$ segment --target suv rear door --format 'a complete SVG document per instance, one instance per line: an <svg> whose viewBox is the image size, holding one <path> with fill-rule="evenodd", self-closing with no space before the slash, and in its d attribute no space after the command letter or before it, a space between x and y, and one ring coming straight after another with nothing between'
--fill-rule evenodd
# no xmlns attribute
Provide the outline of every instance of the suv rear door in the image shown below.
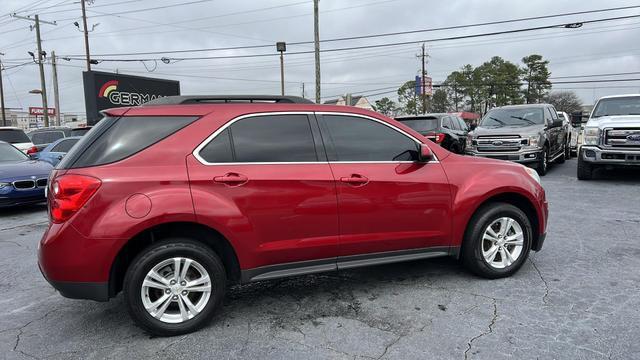
<svg viewBox="0 0 640 360"><path fill-rule="evenodd" d="M450 195L448 183L440 162L419 163L415 162L420 141L383 121L366 116L323 113L318 115L324 143L331 168L336 179L338 197L340 234L338 268L348 267L351 261L377 261L399 250L422 252L426 248L441 250L449 246L450 220Z"/></svg>
<svg viewBox="0 0 640 360"><path fill-rule="evenodd" d="M217 130L195 150L188 160L188 168L195 210L199 221L225 231L225 236L230 239L240 259L240 265L243 270L254 269L243 274L244 280L254 280L271 278L283 273L290 274L298 269L324 271L336 268L338 232L337 203L335 183L323 149L316 121L312 113L267 113L244 116L232 120ZM268 265L281 264L273 267Z"/></svg>

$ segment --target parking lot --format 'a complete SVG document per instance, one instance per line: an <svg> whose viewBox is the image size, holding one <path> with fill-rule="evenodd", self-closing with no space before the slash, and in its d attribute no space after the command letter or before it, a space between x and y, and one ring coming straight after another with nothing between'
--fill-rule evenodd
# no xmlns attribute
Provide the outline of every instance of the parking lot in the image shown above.
<svg viewBox="0 0 640 360"><path fill-rule="evenodd" d="M575 159L552 168L543 181L550 204L550 220L548 236L542 252L534 254L519 272L511 278L489 281L474 277L450 259L429 260L257 283L229 288L224 308L211 325L196 333L174 338L152 338L135 326L127 316L121 296L107 303L70 300L59 296L43 279L36 264L36 245L46 227L46 209L42 206L0 213L0 338L0 358L14 359L41 358L63 359L74 358L293 358L502 359L627 359L640 358L640 237L640 174L636 172L615 172L604 174L596 181L580 182L576 179L576 163Z"/></svg>

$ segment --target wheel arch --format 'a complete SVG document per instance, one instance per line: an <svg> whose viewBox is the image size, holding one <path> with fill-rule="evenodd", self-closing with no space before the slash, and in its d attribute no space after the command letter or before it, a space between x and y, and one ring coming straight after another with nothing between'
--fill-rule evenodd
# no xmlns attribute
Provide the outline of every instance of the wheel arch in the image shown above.
<svg viewBox="0 0 640 360"><path fill-rule="evenodd" d="M147 247L155 242L172 237L180 237L193 239L205 245L214 251L220 258L224 265L227 274L227 278L233 282L240 281L240 269L239 260L235 251L229 240L218 231L208 226L199 223L183 221L181 222L168 222L155 225L141 231L127 241L118 252L111 266L109 274L109 298L113 297L122 290L123 283L125 274L133 259Z"/></svg>
<svg viewBox="0 0 640 360"><path fill-rule="evenodd" d="M523 211L531 221L532 233L532 249L539 249L540 233L540 218L537 209L531 200L526 195L511 191L494 194L484 199L477 204L466 221L464 230L461 234L460 251L458 251L457 257L460 258L463 250L462 248L463 240L466 236L470 228L470 220L485 206L492 203L505 203L513 205Z"/></svg>

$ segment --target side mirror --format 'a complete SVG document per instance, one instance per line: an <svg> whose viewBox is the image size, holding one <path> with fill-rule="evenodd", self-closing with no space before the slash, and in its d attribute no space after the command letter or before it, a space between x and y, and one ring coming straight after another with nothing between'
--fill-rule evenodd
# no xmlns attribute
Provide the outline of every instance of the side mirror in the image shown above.
<svg viewBox="0 0 640 360"><path fill-rule="evenodd" d="M563 119L559 118L557 119L552 121L552 127L562 127L563 125Z"/></svg>
<svg viewBox="0 0 640 360"><path fill-rule="evenodd" d="M434 158L433 154L431 150L428 146L424 144L420 144L420 149L418 162L425 163L430 161Z"/></svg>

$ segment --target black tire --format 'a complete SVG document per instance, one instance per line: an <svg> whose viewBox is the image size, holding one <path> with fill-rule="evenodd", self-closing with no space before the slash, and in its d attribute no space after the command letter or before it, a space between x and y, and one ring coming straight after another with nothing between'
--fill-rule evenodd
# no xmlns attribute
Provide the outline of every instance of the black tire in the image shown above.
<svg viewBox="0 0 640 360"><path fill-rule="evenodd" d="M565 158L566 160L570 160L572 156L571 146L570 143L570 138L569 140L565 145Z"/></svg>
<svg viewBox="0 0 640 360"><path fill-rule="evenodd" d="M496 202L482 206L471 219L466 230L462 248L462 260L465 267L475 274L484 278L493 279L507 277L512 275L519 270L526 260L530 252L532 241L532 230L531 223L524 212L511 204ZM501 217L509 217L517 221L522 229L523 235L523 247L519 257L510 265L500 269L491 266L485 259L482 253L483 239L484 233L488 226Z"/></svg>
<svg viewBox="0 0 640 360"><path fill-rule="evenodd" d="M454 153L459 154L461 154L462 153L457 145L453 144L450 148L449 150Z"/></svg>
<svg viewBox="0 0 640 360"><path fill-rule="evenodd" d="M537 165L536 169L539 175L541 176L545 176L547 172L548 168L548 165L549 151L547 146L545 146L542 153L540 153L540 158Z"/></svg>
<svg viewBox="0 0 640 360"><path fill-rule="evenodd" d="M583 152L581 149L578 154L577 175L578 180L593 180L593 173L595 168L590 162L584 161L583 156Z"/></svg>
<svg viewBox="0 0 640 360"><path fill-rule="evenodd" d="M174 336L192 332L208 324L222 304L226 287L226 273L223 264L215 252L198 242L183 238L172 238L154 244L144 250L133 260L126 273L123 288L124 298L130 315L137 325L149 333L159 336ZM141 296L142 284L148 272L163 261L176 257L184 257L194 260L202 266L208 274L211 281L211 294L205 306L195 317L180 323L167 323L153 317L145 308Z"/></svg>

